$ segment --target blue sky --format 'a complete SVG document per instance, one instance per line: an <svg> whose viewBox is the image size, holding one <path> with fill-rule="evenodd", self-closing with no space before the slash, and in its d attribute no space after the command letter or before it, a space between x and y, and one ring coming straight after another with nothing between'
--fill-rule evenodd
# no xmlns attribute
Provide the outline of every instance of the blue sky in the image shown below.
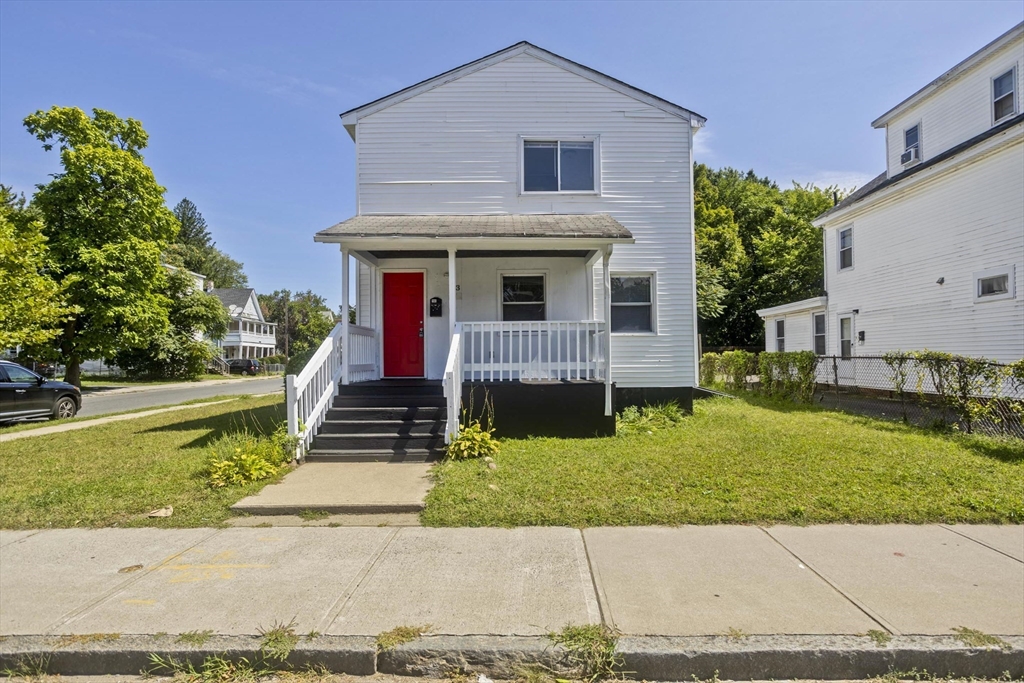
<svg viewBox="0 0 1024 683"><path fill-rule="evenodd" d="M102 108L141 120L151 137L146 156L171 205L187 195L203 212L220 247L242 262L257 291L313 289L340 304L339 254L333 246L313 244L312 233L354 214L354 145L340 124L339 113L524 39L701 113L709 122L698 136L697 159L714 166L750 168L778 180L859 185L883 169L884 139L870 121L1024 18L1024 1L914 2L457 3L28 2L0 1L0 182L27 193L57 170L57 158L25 132L20 122L27 113L54 105Z"/></svg>

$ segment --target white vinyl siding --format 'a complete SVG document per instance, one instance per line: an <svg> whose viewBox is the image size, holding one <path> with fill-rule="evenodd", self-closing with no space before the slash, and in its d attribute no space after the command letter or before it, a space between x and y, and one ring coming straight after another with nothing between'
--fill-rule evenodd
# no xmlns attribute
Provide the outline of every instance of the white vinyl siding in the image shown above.
<svg viewBox="0 0 1024 683"><path fill-rule="evenodd" d="M1014 284L1013 296L981 303L976 302L977 273L996 267L1024 271L1024 138L1018 136L990 154L968 161L950 172L906 187L903 191L824 227L830 322L840 314L857 309L856 330L866 332L865 343L856 343L858 355L877 355L887 351L931 349L1010 362L1024 357L1024 300L1019 279ZM856 269L836 278L838 233L853 218L856 225ZM837 348L835 339L830 336L829 349Z"/></svg>
<svg viewBox="0 0 1024 683"><path fill-rule="evenodd" d="M815 315L824 316L825 310L821 305L812 307L796 310L783 314L770 315L765 318L765 349L769 351L779 350L777 341L778 323L784 323L784 351L815 351L813 319Z"/></svg>
<svg viewBox="0 0 1024 683"><path fill-rule="evenodd" d="M609 213L633 233L636 244L615 246L610 265L612 272L654 272L658 335L615 335L611 341L612 379L619 387L694 386L696 382L693 278L690 122L677 117L532 56L521 54L361 118L356 127L359 208L362 214ZM600 194L520 193L520 141L524 139L565 139L600 135L595 162L600 168ZM599 259L593 275L597 317L603 318L600 290L601 267ZM470 290L464 288L458 316L462 314ZM580 287L579 296L587 301L587 287ZM549 319L560 319L549 307ZM557 285L549 281L552 297Z"/></svg>
<svg viewBox="0 0 1024 683"><path fill-rule="evenodd" d="M993 80L1013 69L1015 110L1019 114L1022 71L1019 65L1024 62L1024 38L1018 38L916 104L886 123L888 156L887 167L890 177L905 170L899 159L905 150L904 131L918 123L927 135L927 145L920 150L921 160L925 161L991 128L994 123Z"/></svg>

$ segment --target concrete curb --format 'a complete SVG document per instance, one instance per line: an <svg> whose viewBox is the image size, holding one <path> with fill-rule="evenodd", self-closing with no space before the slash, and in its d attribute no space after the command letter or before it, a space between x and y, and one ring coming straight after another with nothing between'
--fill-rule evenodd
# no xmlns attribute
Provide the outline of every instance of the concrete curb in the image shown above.
<svg viewBox="0 0 1024 683"><path fill-rule="evenodd" d="M279 504L244 504L240 502L230 506L231 511L244 513L254 516L264 516L268 517L289 515L296 516L308 511L315 511L333 515L390 514L419 513L423 511L425 506L422 502L417 504L403 503L345 504L330 505L320 504L297 505Z"/></svg>
<svg viewBox="0 0 1024 683"><path fill-rule="evenodd" d="M859 679L915 670L941 676L996 678L1007 673L1014 678L1024 677L1024 636L1005 636L1009 649L968 647L950 636L897 636L881 647L864 636L833 636L663 637L621 637L618 647L627 677L648 680L675 681L719 677L723 679ZM323 666L332 672L354 675L390 674L439 677L452 670L482 673L495 678L512 678L523 665L539 664L555 671L567 669L566 653L544 637L496 636L427 636L377 655L374 638L358 636L321 636L311 641L303 638L287 659L290 667ZM46 672L67 675L132 675L151 667L151 653L199 666L205 658L216 654L230 659L259 658L259 636L213 636L199 648L177 643L174 636L125 635L114 638L72 641L52 636L9 636L0 641L0 670L15 670L20 665L45 664Z"/></svg>

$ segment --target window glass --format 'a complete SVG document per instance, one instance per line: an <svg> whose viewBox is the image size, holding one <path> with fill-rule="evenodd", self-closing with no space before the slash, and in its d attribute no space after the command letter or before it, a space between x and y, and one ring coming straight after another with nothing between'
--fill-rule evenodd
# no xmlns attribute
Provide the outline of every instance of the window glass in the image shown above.
<svg viewBox="0 0 1024 683"><path fill-rule="evenodd" d="M593 162L594 150L593 142L560 142L560 190L565 191L594 191L594 166Z"/></svg>
<svg viewBox="0 0 1024 683"><path fill-rule="evenodd" d="M1014 73L1012 69L993 80L994 119L998 121L1015 113Z"/></svg>
<svg viewBox="0 0 1024 683"><path fill-rule="evenodd" d="M842 359L848 359L852 357L852 318L840 318L840 351Z"/></svg>
<svg viewBox="0 0 1024 683"><path fill-rule="evenodd" d="M19 366L11 365L7 365L5 368L10 381L22 383L37 381L37 376L31 372Z"/></svg>
<svg viewBox="0 0 1024 683"><path fill-rule="evenodd" d="M814 353L817 355L825 355L826 351L826 341L825 318L825 314L815 314L813 317L813 331Z"/></svg>
<svg viewBox="0 0 1024 683"><path fill-rule="evenodd" d="M611 276L611 332L653 332L652 276Z"/></svg>
<svg viewBox="0 0 1024 683"><path fill-rule="evenodd" d="M518 321L545 320L545 307L544 278L542 275L530 276L502 276L502 319L506 321Z"/></svg>
<svg viewBox="0 0 1024 683"><path fill-rule="evenodd" d="M848 228L840 232L839 239L839 268L842 269L852 267L852 228Z"/></svg>
<svg viewBox="0 0 1024 683"><path fill-rule="evenodd" d="M524 191L548 191L552 192L558 190L557 164L558 142L547 142L525 141L524 146Z"/></svg>
<svg viewBox="0 0 1024 683"><path fill-rule="evenodd" d="M785 351L785 320L777 320L775 324L776 334L776 351Z"/></svg>
<svg viewBox="0 0 1024 683"><path fill-rule="evenodd" d="M993 277L981 278L979 281L979 297L996 295L1008 293L1008 275L1000 275Z"/></svg>
<svg viewBox="0 0 1024 683"><path fill-rule="evenodd" d="M909 150L909 149L918 147L919 141L919 127L916 125L905 131L905 149Z"/></svg>

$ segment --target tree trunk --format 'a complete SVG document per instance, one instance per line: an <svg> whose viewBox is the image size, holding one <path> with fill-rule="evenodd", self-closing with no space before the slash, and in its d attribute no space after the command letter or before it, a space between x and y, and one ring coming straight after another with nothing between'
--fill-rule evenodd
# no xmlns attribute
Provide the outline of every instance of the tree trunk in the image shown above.
<svg viewBox="0 0 1024 683"><path fill-rule="evenodd" d="M66 369L64 381L77 387L81 388L81 361L77 356L73 356L68 359L66 366Z"/></svg>

